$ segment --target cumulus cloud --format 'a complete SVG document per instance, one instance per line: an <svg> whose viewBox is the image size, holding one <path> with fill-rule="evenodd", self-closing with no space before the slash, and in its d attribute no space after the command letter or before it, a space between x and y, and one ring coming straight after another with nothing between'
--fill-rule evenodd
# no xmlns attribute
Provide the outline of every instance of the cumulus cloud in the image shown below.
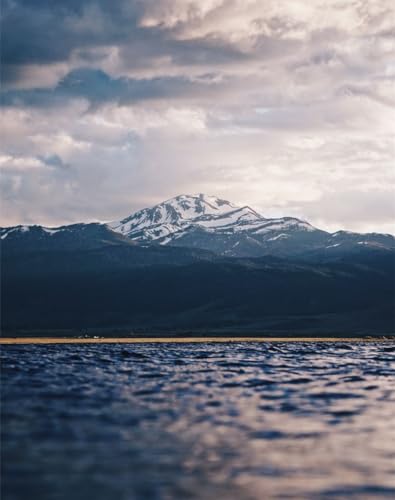
<svg viewBox="0 0 395 500"><path fill-rule="evenodd" d="M0 180L2 199L1 224L32 223L56 224L84 220L113 219L182 192L205 192L254 206L266 215L297 215L325 228L390 231L395 208L391 200L394 188L394 144L395 10L390 0L318 0L310 3L303 0L149 0L87 1L4 0L2 16L2 66Z"/></svg>

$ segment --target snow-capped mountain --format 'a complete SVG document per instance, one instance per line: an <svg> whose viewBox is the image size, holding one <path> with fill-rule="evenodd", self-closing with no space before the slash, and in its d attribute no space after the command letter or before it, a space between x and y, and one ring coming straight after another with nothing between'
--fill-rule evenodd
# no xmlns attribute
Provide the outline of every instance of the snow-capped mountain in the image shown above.
<svg viewBox="0 0 395 500"><path fill-rule="evenodd" d="M155 240L159 243L166 244L174 238L178 238L192 227L198 227L212 232L226 230L247 229L258 222L266 220L248 206L239 207L227 201L211 196L201 195L181 195L153 207L143 209L120 221L116 221L109 224L110 228L136 241L151 241Z"/></svg>
<svg viewBox="0 0 395 500"><path fill-rule="evenodd" d="M207 249L223 255L232 256L256 256L268 253L268 247L284 247L283 242L293 236L293 241L297 235L303 235L305 241L315 239L317 235L323 233L306 222L295 218L288 217L272 219L267 219L248 206L238 206L228 201L202 194L196 195L181 195L150 208L143 209L120 221L110 222L109 227L113 230L122 234L138 242L154 242L164 245L186 246Z"/></svg>
<svg viewBox="0 0 395 500"><path fill-rule="evenodd" d="M342 231L333 234L317 229L305 221L290 217L267 219L248 206L237 206L228 201L202 194L197 195L181 195L150 208L143 209L119 221L115 221L108 224L111 229L137 242L144 243L152 242L164 245L182 246L206 249L225 256L240 257L260 256L270 254L283 256L296 255L322 250L332 253L338 253L343 250L349 250L357 245L394 248L394 238L390 235L371 234L363 235Z"/></svg>

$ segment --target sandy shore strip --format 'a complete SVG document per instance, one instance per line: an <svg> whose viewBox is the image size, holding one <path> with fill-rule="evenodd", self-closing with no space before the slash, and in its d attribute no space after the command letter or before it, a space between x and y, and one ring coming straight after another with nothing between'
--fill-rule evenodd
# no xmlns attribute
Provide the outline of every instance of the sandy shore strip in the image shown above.
<svg viewBox="0 0 395 500"><path fill-rule="evenodd" d="M340 342L394 342L395 338L375 338L371 337L367 338L359 337L360 338L344 337L319 337L315 338L309 337L133 337L129 338L125 337L113 338L75 338L33 337L17 338L5 337L0 339L0 344L6 345L7 344L111 344L118 343L127 344L150 343L202 343L213 342L217 343L242 342Z"/></svg>

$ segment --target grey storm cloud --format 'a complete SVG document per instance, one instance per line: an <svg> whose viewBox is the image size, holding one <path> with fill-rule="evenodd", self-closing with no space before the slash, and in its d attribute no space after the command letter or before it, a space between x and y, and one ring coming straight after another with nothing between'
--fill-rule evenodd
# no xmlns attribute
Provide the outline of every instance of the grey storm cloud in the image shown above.
<svg viewBox="0 0 395 500"><path fill-rule="evenodd" d="M76 52L82 60L96 62L101 56L88 50L113 45L118 46L121 50L125 65L134 66L143 66L147 64L147 58L152 57L170 56L177 64L213 64L232 61L244 57L243 53L225 41L211 35L191 40L177 40L173 35L177 30L161 26L154 28L140 26L140 21L152 2L126 1L111 2L95 0L86 2L68 1L47 2L41 1L5 0L4 5L1 26L3 42L1 47L2 77L6 85L18 81L23 73L22 68L30 64L47 64L67 61L72 53Z"/></svg>
<svg viewBox="0 0 395 500"><path fill-rule="evenodd" d="M139 2L130 3L127 17L122 9L123 2L111 2L98 0L85 2L70 0L51 1L37 0L4 0L2 7L2 19L1 26L3 37L1 52L2 61L6 68L21 64L58 62L67 59L71 51L77 48L84 48L97 46L121 40L125 35L125 31L136 26L139 10ZM105 26L100 25L100 29L95 29L96 15L100 13L100 19L105 21ZM86 16L86 21L82 23Z"/></svg>
<svg viewBox="0 0 395 500"><path fill-rule="evenodd" d="M182 192L206 192L241 203L249 203L267 215L296 215L330 229L380 230L391 232L392 198L394 187L394 147L395 9L391 0L314 0L143 0L2 0L1 101L0 191L2 196L1 224L32 223L54 224L84 220L115 218Z"/></svg>

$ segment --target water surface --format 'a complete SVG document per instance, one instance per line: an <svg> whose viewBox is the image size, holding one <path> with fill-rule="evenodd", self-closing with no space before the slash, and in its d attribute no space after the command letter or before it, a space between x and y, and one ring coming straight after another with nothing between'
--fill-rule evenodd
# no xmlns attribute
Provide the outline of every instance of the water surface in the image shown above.
<svg viewBox="0 0 395 500"><path fill-rule="evenodd" d="M2 471L4 500L19 499L100 500L121 499L188 499L339 498L395 498L395 346L389 343L330 343L149 344L23 345L2 345Z"/></svg>

